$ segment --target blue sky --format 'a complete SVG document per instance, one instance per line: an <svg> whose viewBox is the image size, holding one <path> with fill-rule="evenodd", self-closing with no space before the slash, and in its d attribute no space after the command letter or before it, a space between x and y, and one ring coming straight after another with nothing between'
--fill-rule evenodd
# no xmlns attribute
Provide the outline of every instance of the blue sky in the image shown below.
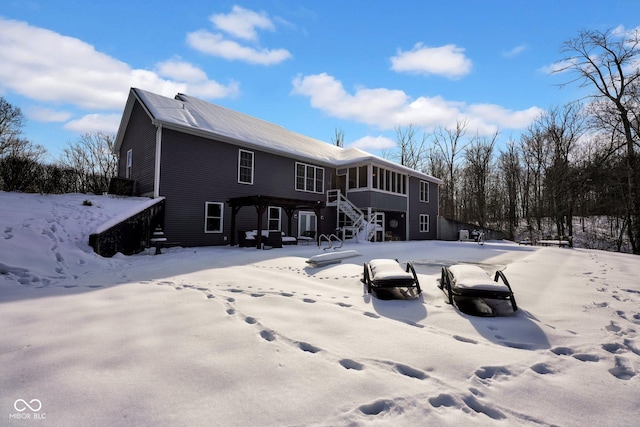
<svg viewBox="0 0 640 427"><path fill-rule="evenodd" d="M280 125L290 130L329 142L338 128L344 133L346 146L354 145L376 154L393 146L396 127L412 125L427 132L467 119L470 134L488 135L499 129L501 142L517 137L542 110L580 98L584 94L577 85L560 89L557 84L569 81L569 76L549 72L555 62L562 59L561 44L582 30L632 29L640 26L640 4L637 0L439 1L354 1L304 1L292 0L210 1L194 0L164 1L4 0L0 5L0 95L23 111L27 119L23 136L47 148L53 160L84 132L116 132L129 89L133 86L172 97L179 91Z"/></svg>

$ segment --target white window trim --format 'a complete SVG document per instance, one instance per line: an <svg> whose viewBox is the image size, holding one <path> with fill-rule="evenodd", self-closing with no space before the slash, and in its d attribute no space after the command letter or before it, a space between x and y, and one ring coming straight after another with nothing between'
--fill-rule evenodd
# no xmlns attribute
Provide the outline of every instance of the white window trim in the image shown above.
<svg viewBox="0 0 640 427"><path fill-rule="evenodd" d="M268 209L268 219L267 224L270 224L272 220L277 220L279 226L275 229L269 226L269 230L274 231L281 231L282 229L282 208L274 206L269 206ZM279 213L277 218L271 216L271 213L275 211Z"/></svg>
<svg viewBox="0 0 640 427"><path fill-rule="evenodd" d="M420 190L419 188L420 194L419 196L420 202L429 203L430 195L430 190L428 181L420 181ZM423 187L426 188L426 200L422 198L424 193L423 191Z"/></svg>
<svg viewBox="0 0 640 427"><path fill-rule="evenodd" d="M420 214L419 221L419 228L420 228L419 232L424 233L425 233L429 232L430 228L430 221L429 214ZM423 224L425 224L426 222L426 230L423 230ZM426 219L426 221L423 220Z"/></svg>
<svg viewBox="0 0 640 427"><path fill-rule="evenodd" d="M324 181L325 175L325 169L314 165L300 162L295 162L295 178L294 187L296 191L308 192L313 193L319 194L323 194L325 185ZM298 166L300 165L304 166L303 186L305 188L299 188L298 185ZM312 188L310 191L307 187L308 180L307 173L308 168L312 168L314 170L314 174L312 182ZM319 169L322 173L321 191L316 191L316 182Z"/></svg>
<svg viewBox="0 0 640 427"><path fill-rule="evenodd" d="M238 157L238 171L237 180L239 184L253 185L254 181L254 174L255 156L254 152L246 150L240 149L239 148ZM251 178L250 182L246 182L241 180L241 165L242 153L249 153L251 156Z"/></svg>
<svg viewBox="0 0 640 427"><path fill-rule="evenodd" d="M208 234L213 234L217 233L218 234L223 233L224 229L224 203L220 202L205 202L204 221L204 232ZM207 220L209 217L207 214L209 205L220 205L220 230L207 230Z"/></svg>

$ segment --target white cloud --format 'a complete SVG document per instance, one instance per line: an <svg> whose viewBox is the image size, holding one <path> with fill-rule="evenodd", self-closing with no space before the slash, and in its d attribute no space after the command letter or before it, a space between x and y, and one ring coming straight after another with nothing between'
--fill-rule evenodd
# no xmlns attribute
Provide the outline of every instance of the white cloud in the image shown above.
<svg viewBox="0 0 640 427"><path fill-rule="evenodd" d="M465 119L470 122L471 128L483 134L490 134L499 129L524 129L543 111L536 107L518 111L513 111L494 104L467 104L463 102L449 101L439 96L431 97L422 96L412 101L404 91L381 88L376 89L358 88L354 94L349 94L343 87L342 83L326 73L316 75L298 76L294 80L292 93L309 97L311 105L333 117L352 120L386 130L399 126L414 125L426 128L433 128L437 126L450 127L455 126L457 120Z"/></svg>
<svg viewBox="0 0 640 427"><path fill-rule="evenodd" d="M527 46L523 44L524 45L519 45L506 52L503 52L503 56L509 58L513 58L519 55L527 49Z"/></svg>
<svg viewBox="0 0 640 427"><path fill-rule="evenodd" d="M404 92L396 90L359 88L354 95L347 94L341 83L325 73L303 77L299 76L293 80L293 93L308 96L312 106L321 110L332 116L356 121L377 126L384 129L393 128L393 115L407 104L408 98Z"/></svg>
<svg viewBox="0 0 640 427"><path fill-rule="evenodd" d="M565 72L572 68L577 62L577 58L572 58L574 59L570 59L558 61L546 66L541 67L539 70L546 74L551 74Z"/></svg>
<svg viewBox="0 0 640 427"><path fill-rule="evenodd" d="M365 136L347 145L351 147L359 148L363 150L382 150L396 147L396 144L394 140L390 138L382 136Z"/></svg>
<svg viewBox="0 0 640 427"><path fill-rule="evenodd" d="M164 77L185 82L185 89L181 91L193 94L197 94L198 97L211 99L210 98L232 97L239 93L239 84L236 82L231 82L226 86L208 79L206 73L201 69L189 63L176 59L163 62L156 65L158 74Z"/></svg>
<svg viewBox="0 0 640 427"><path fill-rule="evenodd" d="M199 68L187 62L176 59L172 60L169 60L156 64L158 74L165 77L186 82L200 82L208 80L205 72Z"/></svg>
<svg viewBox="0 0 640 427"><path fill-rule="evenodd" d="M41 122L64 122L68 120L72 117L72 113L65 111L60 111L48 108L40 107L33 107L29 108L27 114L30 119Z"/></svg>
<svg viewBox="0 0 640 427"><path fill-rule="evenodd" d="M280 63L290 58L291 54L288 50L280 48L276 49L263 48L245 45L230 39L219 32L212 32L201 29L187 34L187 44L194 49L206 54L230 60L236 60L259 65L271 65ZM259 38L257 29L275 31L275 26L272 20L263 12L255 12L236 5L229 14L216 14L211 16L210 20L217 29L232 37L257 44Z"/></svg>
<svg viewBox="0 0 640 427"><path fill-rule="evenodd" d="M219 29L237 38L248 40L257 40L258 37L256 28L267 30L274 31L275 27L273 23L264 12L260 13L234 5L230 14L215 14L210 17L210 21Z"/></svg>
<svg viewBox="0 0 640 427"><path fill-rule="evenodd" d="M101 132L116 133L120 124L121 114L87 114L81 118L69 121L64 126L65 129L75 131L80 133L97 132Z"/></svg>
<svg viewBox="0 0 640 427"><path fill-rule="evenodd" d="M624 25L619 25L611 31L611 34L614 36L624 37L625 36L629 33L628 32L625 28Z"/></svg>
<svg viewBox="0 0 640 427"><path fill-rule="evenodd" d="M228 60L238 60L253 64L264 65L271 65L280 63L290 58L291 56L290 52L285 49L257 49L252 47L244 46L235 41L231 40L225 39L223 35L203 30L198 30L187 35L187 42L189 46L203 53L224 58Z"/></svg>
<svg viewBox="0 0 640 427"><path fill-rule="evenodd" d="M0 18L0 90L10 90L34 100L64 104L92 110L121 110L125 103L129 88L133 86L172 97L177 92L184 92L207 98L231 96L237 93L238 88L236 83L225 86L208 79L204 72L189 64L169 61L158 65L159 72L132 68L127 64L96 50L93 46L81 40L65 36L49 30L32 26L24 22ZM198 88L206 89L205 93L196 92Z"/></svg>
<svg viewBox="0 0 640 427"><path fill-rule="evenodd" d="M399 72L404 72L427 75L432 74L443 76L452 79L459 78L469 73L472 67L472 62L464 54L464 49L453 45L447 45L439 47L430 47L426 46L421 43L417 43L411 51L403 51L399 50L397 55L391 58L392 66L392 70Z"/></svg>

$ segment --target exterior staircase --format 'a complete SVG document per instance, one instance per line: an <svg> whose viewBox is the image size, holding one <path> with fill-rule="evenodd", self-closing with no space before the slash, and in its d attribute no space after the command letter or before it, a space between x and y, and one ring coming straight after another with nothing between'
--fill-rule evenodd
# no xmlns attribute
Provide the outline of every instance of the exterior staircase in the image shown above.
<svg viewBox="0 0 640 427"><path fill-rule="evenodd" d="M383 229L381 218L383 214L375 213L367 220L365 214L356 206L344 196L339 189L327 190L327 199L326 206L336 206L338 213L343 213L348 220L348 224L339 227L343 241L347 238L354 238L358 241L363 238L364 240L369 241L374 237L377 231Z"/></svg>

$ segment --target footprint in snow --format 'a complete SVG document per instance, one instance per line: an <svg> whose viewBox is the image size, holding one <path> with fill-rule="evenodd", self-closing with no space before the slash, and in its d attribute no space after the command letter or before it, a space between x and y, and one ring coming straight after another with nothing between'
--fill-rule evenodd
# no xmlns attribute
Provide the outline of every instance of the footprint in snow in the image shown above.
<svg viewBox="0 0 640 427"><path fill-rule="evenodd" d="M447 407L453 407L458 406L457 402L453 396L449 394L442 393L436 397L432 397L428 399L429 403L435 408L442 407L442 406Z"/></svg>
<svg viewBox="0 0 640 427"><path fill-rule="evenodd" d="M612 320L609 325L604 328L607 330L607 331L616 333L621 331L623 329L614 322Z"/></svg>
<svg viewBox="0 0 640 427"><path fill-rule="evenodd" d="M311 353L316 353L321 351L321 349L310 344L305 342L298 342L298 347L303 351Z"/></svg>
<svg viewBox="0 0 640 427"><path fill-rule="evenodd" d="M552 352L557 355L561 356L562 355L570 355L574 354L574 350L568 347L556 347L550 350Z"/></svg>
<svg viewBox="0 0 640 427"><path fill-rule="evenodd" d="M613 354L617 354L618 353L623 352L626 350L624 345L617 343L608 343L606 344L602 344L602 348L608 352Z"/></svg>
<svg viewBox="0 0 640 427"><path fill-rule="evenodd" d="M404 364L396 364L394 368L397 372L403 375L413 378L423 380L429 376L424 372Z"/></svg>
<svg viewBox="0 0 640 427"><path fill-rule="evenodd" d="M364 369L364 365L358 362L351 359L341 359L339 362L341 366L342 366L346 369L355 370L360 371Z"/></svg>
<svg viewBox="0 0 640 427"><path fill-rule="evenodd" d="M363 414L368 415L378 415L384 412L388 412L392 410L396 406L392 400L385 399L381 399L372 403L359 406L359 409Z"/></svg>
<svg viewBox="0 0 640 427"><path fill-rule="evenodd" d="M555 371L551 365L544 363L539 363L531 366L530 369L537 373L542 375L551 374L555 373Z"/></svg>
<svg viewBox="0 0 640 427"><path fill-rule="evenodd" d="M478 413L482 413L495 420L505 419L506 417L502 412L495 408L490 405L482 403L475 396L471 395L463 398L464 403L472 410Z"/></svg>
<svg viewBox="0 0 640 427"><path fill-rule="evenodd" d="M458 335L454 335L453 338L461 342L473 344L478 344L478 341L475 340L470 338L464 337Z"/></svg>
<svg viewBox="0 0 640 427"><path fill-rule="evenodd" d="M629 380L634 377L637 373L633 366L632 362L628 358L621 356L615 356L615 367L608 370L612 375L621 380Z"/></svg>
<svg viewBox="0 0 640 427"><path fill-rule="evenodd" d="M274 333L270 331L266 330L264 330L260 332L260 336L267 341L270 342L274 341L276 338Z"/></svg>
<svg viewBox="0 0 640 427"><path fill-rule="evenodd" d="M474 372L474 375L479 378L485 380L491 380L496 379L500 377L509 376L512 374L510 370L503 366L485 366L478 369Z"/></svg>
<svg viewBox="0 0 640 427"><path fill-rule="evenodd" d="M408 325L419 328L424 328L424 325L421 324L411 320L402 320L402 322Z"/></svg>
<svg viewBox="0 0 640 427"><path fill-rule="evenodd" d="M573 356L574 358L583 362L598 362L600 359L600 357L596 355L588 354L584 353L580 353L578 354L574 354Z"/></svg>

